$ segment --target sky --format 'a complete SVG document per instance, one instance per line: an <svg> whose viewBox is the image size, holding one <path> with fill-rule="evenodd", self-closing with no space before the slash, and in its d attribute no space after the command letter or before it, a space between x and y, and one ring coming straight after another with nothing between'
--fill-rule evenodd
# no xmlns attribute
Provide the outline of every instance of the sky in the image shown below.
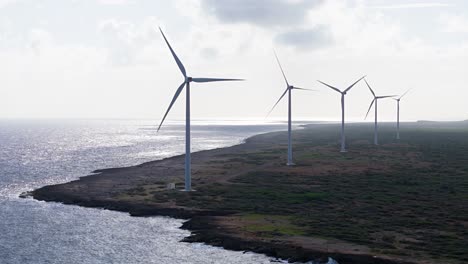
<svg viewBox="0 0 468 264"><path fill-rule="evenodd" d="M154 0L0 0L0 118L139 118L160 120L183 78L157 27L161 27L190 75L194 77L214 77L245 78L244 82L191 84L192 119L263 119L286 88L274 55L276 50L289 82L293 85L318 90L314 92L293 91L293 115L294 119L321 120L340 120L340 95L317 82L322 81L343 89L364 75L378 95L399 95L412 88L401 104L402 120L468 120L468 73L468 1L460 0L431 1L425 0L179 0L172 1ZM372 97L364 82L360 82L346 96L347 120L363 121ZM379 119L389 121L395 120L396 104L394 100L382 100L379 104ZM185 111L185 97L182 93L167 119L183 120ZM270 119L281 120L287 118L287 101L283 100L272 113Z"/></svg>

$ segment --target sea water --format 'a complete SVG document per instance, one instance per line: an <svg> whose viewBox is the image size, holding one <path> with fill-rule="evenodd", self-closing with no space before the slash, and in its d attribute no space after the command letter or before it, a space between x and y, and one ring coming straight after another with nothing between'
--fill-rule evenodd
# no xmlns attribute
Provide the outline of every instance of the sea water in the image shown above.
<svg viewBox="0 0 468 264"><path fill-rule="evenodd" d="M134 218L125 213L17 198L19 194L42 186L66 182L90 174L93 170L114 167L130 166L183 153L185 141L184 127L182 122L169 123L157 134L155 122L142 120L1 120L0 125L0 263L158 263L271 263L275 260L260 254L230 251L198 243L184 243L179 241L191 233L179 228L184 221L165 217ZM237 121L221 122L195 121L192 127L192 151L224 147L240 143L247 137L261 133L285 129L285 125L278 123L268 123L257 125Z"/></svg>

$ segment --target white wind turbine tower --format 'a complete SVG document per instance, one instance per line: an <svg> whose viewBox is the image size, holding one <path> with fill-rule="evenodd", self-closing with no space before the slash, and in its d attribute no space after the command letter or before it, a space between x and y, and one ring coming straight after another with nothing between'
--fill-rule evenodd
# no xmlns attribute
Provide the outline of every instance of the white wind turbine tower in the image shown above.
<svg viewBox="0 0 468 264"><path fill-rule="evenodd" d="M296 165L293 163L292 150L292 138L291 134L292 126L292 90L301 90L314 91L310 89L300 88L289 84L286 77L282 67L276 54L275 52L275 56L279 66L284 78L286 85L286 89L279 99L272 108L268 114L269 115L286 94L287 92L288 94L288 157L287 166L291 166Z"/></svg>
<svg viewBox="0 0 468 264"><path fill-rule="evenodd" d="M395 95L385 96L377 96L368 83L366 79L365 81L374 98L371 103L365 118L366 119L374 103L375 103L375 115L374 134L374 144L377 145L378 145L378 100L388 98L395 97Z"/></svg>
<svg viewBox="0 0 468 264"><path fill-rule="evenodd" d="M209 78L195 78L187 76L187 74L184 66L175 53L165 36L160 27L159 29L162 35L184 78L183 83L178 87L174 96L160 124L158 128L158 133L166 117L180 94L183 90L185 85L186 91L186 130L186 134L185 173L185 191L191 191L191 155L190 116L190 82L203 83L207 82L230 81L242 81L242 79L231 79Z"/></svg>
<svg viewBox="0 0 468 264"><path fill-rule="evenodd" d="M409 89L402 95L398 98L393 98L397 103L397 140L401 139L400 138L400 100L412 89Z"/></svg>
<svg viewBox="0 0 468 264"><path fill-rule="evenodd" d="M318 82L319 82L328 87L341 94L341 101L342 119L341 140L341 152L347 152L346 150L345 137L345 96L358 82L362 80L366 76L363 76L349 87L342 91L337 88L318 80Z"/></svg>

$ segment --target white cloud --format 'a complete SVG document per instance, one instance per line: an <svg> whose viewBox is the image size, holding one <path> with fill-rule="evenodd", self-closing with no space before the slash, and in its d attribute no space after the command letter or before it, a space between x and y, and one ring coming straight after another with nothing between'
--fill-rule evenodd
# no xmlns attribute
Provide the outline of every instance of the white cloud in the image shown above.
<svg viewBox="0 0 468 264"><path fill-rule="evenodd" d="M322 25L311 28L294 30L289 31L279 34L275 38L276 42L287 46L291 46L303 49L318 49L323 48L327 46L333 45L333 38L332 38L328 28Z"/></svg>
<svg viewBox="0 0 468 264"><path fill-rule="evenodd" d="M20 0L0 0L0 8L4 7L8 5L19 1Z"/></svg>
<svg viewBox="0 0 468 264"><path fill-rule="evenodd" d="M99 4L106 5L124 5L130 3L130 1L128 0L97 0Z"/></svg>
<svg viewBox="0 0 468 264"><path fill-rule="evenodd" d="M309 0L305 1L301 0L257 0L253 1L249 0L202 0L203 8L215 16L221 21L229 23L250 23L266 27L272 27L280 25L285 25L298 24L302 23L308 10L323 2L323 0Z"/></svg>
<svg viewBox="0 0 468 264"><path fill-rule="evenodd" d="M43 29L37 28L33 28L35 29L31 29L27 37L27 47L31 49L36 55L40 55L41 51L47 46L51 46L53 41L51 34L47 31Z"/></svg>
<svg viewBox="0 0 468 264"><path fill-rule="evenodd" d="M399 24L389 19L379 12L367 12L365 5L357 5L351 8L341 1L327 1L327 3L316 10L312 10L309 14L309 23L323 24L328 26L334 40L334 45L329 45L324 52L325 56L341 57L351 53L354 56L390 55L396 52L401 52L402 47L405 46L408 40L403 39Z"/></svg>
<svg viewBox="0 0 468 264"><path fill-rule="evenodd" d="M411 9L430 8L437 8L450 7L451 5L446 3L432 2L427 2L425 3L414 3L402 4L390 5L372 6L372 5L367 7L369 8L374 9Z"/></svg>
<svg viewBox="0 0 468 264"><path fill-rule="evenodd" d="M441 14L439 17L439 21L441 25L444 32L453 33L468 33L468 18L464 16L460 15L452 14L444 13L446 14Z"/></svg>
<svg viewBox="0 0 468 264"><path fill-rule="evenodd" d="M144 63L151 59L140 56L141 52L146 51L152 45L156 39L159 39L159 34L156 30L159 23L158 19L154 17L147 17L142 22L137 24L133 22L129 21L114 19L108 19L98 22L98 34L103 40L107 48L109 61L114 65L127 65L135 63Z"/></svg>

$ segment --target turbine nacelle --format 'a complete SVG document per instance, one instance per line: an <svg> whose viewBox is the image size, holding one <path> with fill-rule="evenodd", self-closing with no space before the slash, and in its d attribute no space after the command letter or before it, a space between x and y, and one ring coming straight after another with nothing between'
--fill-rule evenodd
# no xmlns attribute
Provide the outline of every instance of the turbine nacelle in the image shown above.
<svg viewBox="0 0 468 264"><path fill-rule="evenodd" d="M283 69L276 53L277 52L274 52L276 60L283 76L284 80L286 84L286 88L285 90L278 100L267 115L267 118L275 108L277 105L288 92L292 90L300 90L315 91L315 90L297 87L294 86L290 84L289 83L287 79Z"/></svg>
<svg viewBox="0 0 468 264"><path fill-rule="evenodd" d="M397 99L395 99L399 102L406 94L412 90L413 89L408 89L406 92Z"/></svg>
<svg viewBox="0 0 468 264"><path fill-rule="evenodd" d="M341 94L344 96L345 95L360 81L366 77L367 76L363 76L343 91L339 89L336 87L330 85L319 80L316 80L320 83Z"/></svg>
<svg viewBox="0 0 468 264"><path fill-rule="evenodd" d="M397 99L393 98L397 96L398 95L379 96L377 96L365 78L364 80L365 82L373 96L374 97L372 101L366 114L365 118L366 120L374 103L377 105L377 100L381 99L390 98L394 99L398 101L402 98Z"/></svg>

